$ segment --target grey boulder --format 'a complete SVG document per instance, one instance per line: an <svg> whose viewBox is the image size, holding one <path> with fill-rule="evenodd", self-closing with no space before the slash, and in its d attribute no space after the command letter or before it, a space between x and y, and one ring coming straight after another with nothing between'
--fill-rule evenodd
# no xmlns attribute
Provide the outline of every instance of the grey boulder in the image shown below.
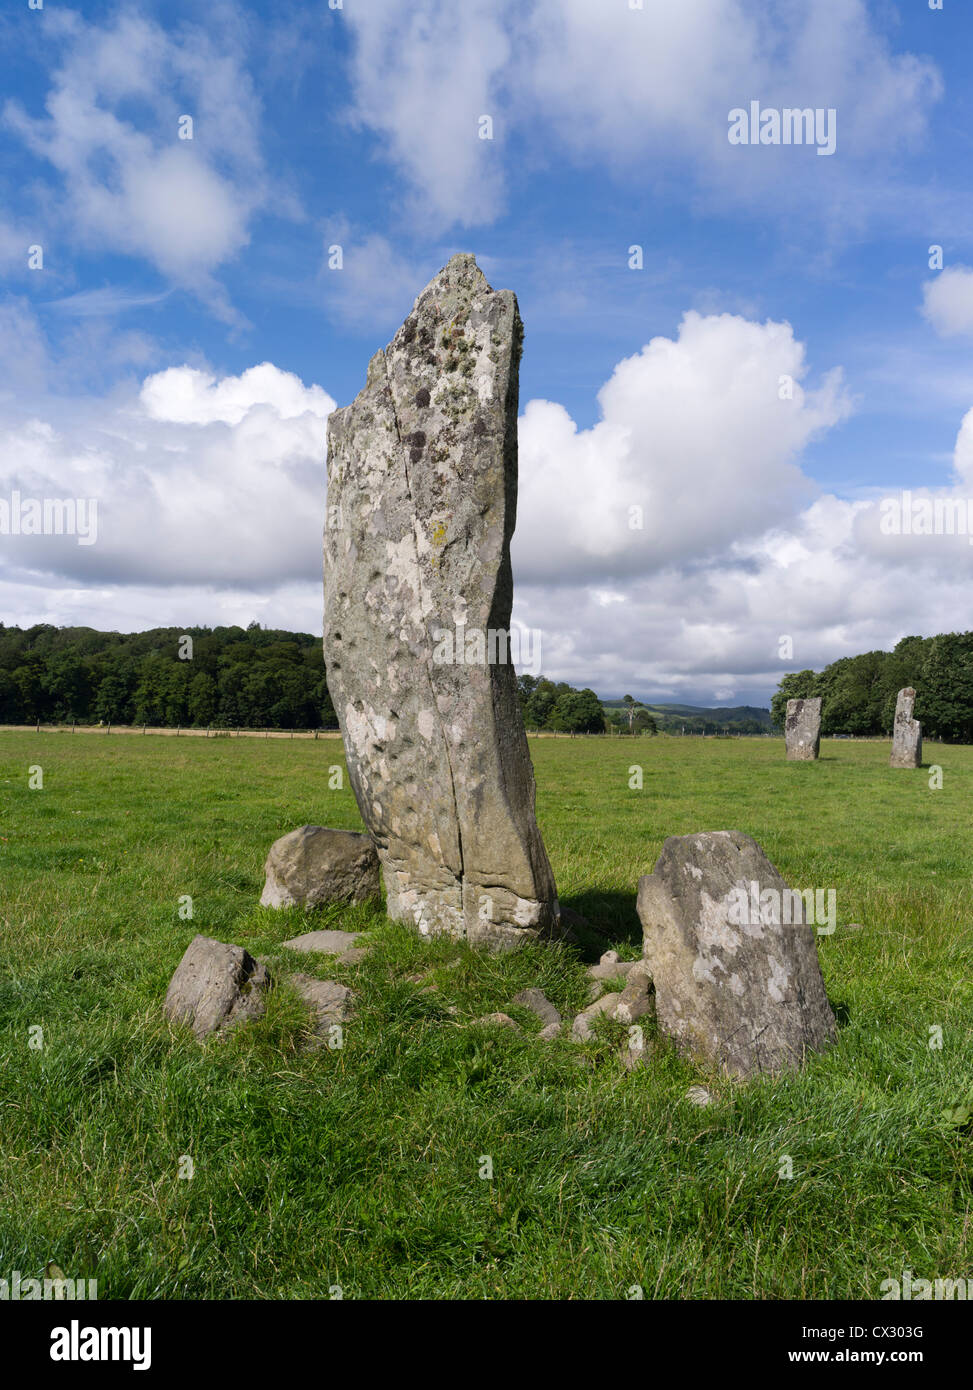
<svg viewBox="0 0 973 1390"><path fill-rule="evenodd" d="M741 833L721 831L667 838L653 873L639 879L638 912L643 925L645 958L653 979L659 1028L694 1060L740 1078L799 1067L808 1054L823 1049L835 1036L835 1022L823 983L813 931L805 922L802 897L792 892L754 839Z"/></svg>
<svg viewBox="0 0 973 1390"><path fill-rule="evenodd" d="M164 1004L165 1015L172 1021L188 1023L198 1041L258 1016L264 1009L264 995L271 983L266 967L259 963L243 948L197 934L187 948L170 982Z"/></svg>
<svg viewBox="0 0 973 1390"><path fill-rule="evenodd" d="M312 907L329 902L359 902L380 896L380 888L378 855L368 835L306 824L280 838L272 845L265 864L266 881L260 901L261 906L283 908L298 905Z"/></svg>

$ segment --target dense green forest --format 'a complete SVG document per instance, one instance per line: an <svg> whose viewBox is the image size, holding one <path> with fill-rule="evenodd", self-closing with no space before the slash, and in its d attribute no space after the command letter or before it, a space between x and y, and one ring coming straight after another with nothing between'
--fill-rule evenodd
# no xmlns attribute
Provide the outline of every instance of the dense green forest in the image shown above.
<svg viewBox="0 0 973 1390"><path fill-rule="evenodd" d="M902 639L891 652L875 651L836 661L817 673L807 670L785 676L772 699L771 710L775 725L782 725L788 698L822 697L822 734L890 735L898 690L911 685L917 692L915 715L922 724L924 736L949 742L973 743L973 632L941 634L930 638L911 636Z"/></svg>
<svg viewBox="0 0 973 1390"><path fill-rule="evenodd" d="M166 727L283 728L321 728L338 727L327 687L320 638L262 628L253 622L249 627L165 628L134 634L103 633L87 628L58 628L42 624L26 630L0 625L0 723L57 722L140 724Z"/></svg>
<svg viewBox="0 0 973 1390"><path fill-rule="evenodd" d="M253 622L249 627L163 628L135 634L101 633L89 628L58 628L43 624L25 630L0 624L0 724L61 723L272 729L338 728L328 689L321 640L311 635L266 629ZM517 683L527 728L569 732L605 732L605 723L599 700L592 690L577 691L565 684L525 675Z"/></svg>

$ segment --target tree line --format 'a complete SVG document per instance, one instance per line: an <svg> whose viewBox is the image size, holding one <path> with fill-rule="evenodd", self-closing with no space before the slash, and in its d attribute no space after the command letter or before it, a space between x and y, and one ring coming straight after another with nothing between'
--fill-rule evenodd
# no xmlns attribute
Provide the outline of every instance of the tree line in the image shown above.
<svg viewBox="0 0 973 1390"><path fill-rule="evenodd" d="M278 729L337 728L337 720L327 687L321 640L310 635L265 629L252 622L250 626L162 628L136 634L102 633L89 628L58 628L43 624L25 630L0 624L0 723L63 723Z"/></svg>
<svg viewBox="0 0 973 1390"><path fill-rule="evenodd" d="M822 697L822 734L891 735L898 690L910 686L916 690L916 714L927 737L947 742L973 742L973 632L940 634L929 638L911 636L901 639L891 652L874 651L832 662L820 672L806 670L784 676L771 701L771 715L776 726L783 726L788 698Z"/></svg>
<svg viewBox="0 0 973 1390"><path fill-rule="evenodd" d="M0 724L61 723L269 729L335 729L339 725L328 690L321 640L309 634L267 629L254 622L248 626L160 628L136 634L103 633L87 627L59 628L44 624L25 629L0 623ZM517 685L527 728L576 733L605 732L605 716L596 693L524 674Z"/></svg>

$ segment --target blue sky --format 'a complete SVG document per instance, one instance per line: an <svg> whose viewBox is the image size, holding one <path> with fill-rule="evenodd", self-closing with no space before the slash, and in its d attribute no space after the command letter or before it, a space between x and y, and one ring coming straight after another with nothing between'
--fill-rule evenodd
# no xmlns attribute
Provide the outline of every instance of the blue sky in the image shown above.
<svg viewBox="0 0 973 1390"><path fill-rule="evenodd" d="M545 672L598 690L701 703L765 703L782 672L893 643L904 634L965 627L973 590L973 551L965 536L889 536L878 528L881 501L902 492L961 499L973 490L973 197L971 172L973 12L960 0L872 0L679 0L499 0L487 7L412 0L301 4L24 4L3 12L0 120L0 497L98 497L98 543L80 547L73 536L0 536L0 621L86 623L103 629L251 620L320 632L320 546L327 411L358 393L370 355L390 338L421 288L455 250L474 251L493 285L516 290L528 333L521 377L521 505L514 551L517 620L541 632ZM756 100L764 107L835 110L836 150L728 143L728 112ZM28 268L28 247L40 245L44 268ZM340 244L344 266L330 270L328 248ZM192 141L178 139L183 115L193 117ZM779 378L791 375L795 394L779 399ZM930 246L942 246L943 269L930 269ZM630 269L629 247L638 244L645 267Z"/></svg>

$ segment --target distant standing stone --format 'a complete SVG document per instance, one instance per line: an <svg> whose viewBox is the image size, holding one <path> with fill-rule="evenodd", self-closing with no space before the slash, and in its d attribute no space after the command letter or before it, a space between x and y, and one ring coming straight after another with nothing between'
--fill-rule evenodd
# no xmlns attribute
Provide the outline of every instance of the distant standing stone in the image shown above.
<svg viewBox="0 0 973 1390"><path fill-rule="evenodd" d="M741 1078L800 1066L807 1053L822 1049L835 1035L834 1017L825 992L812 928L805 924L802 896L792 893L757 843L743 833L722 831L667 838L653 873L640 878L637 906L643 927L645 957L652 975L659 1028L693 1059Z"/></svg>
<svg viewBox="0 0 973 1390"><path fill-rule="evenodd" d="M243 948L197 934L187 948L172 978L165 998L164 1011L171 1021L189 1023L197 1041L257 1016L263 1011L265 993L271 983L267 970Z"/></svg>
<svg viewBox="0 0 973 1390"><path fill-rule="evenodd" d="M922 754L922 739L921 724L913 718L916 693L913 688L907 687L898 692L894 719L892 748L890 758L890 766L894 768L916 768L921 766Z"/></svg>
<svg viewBox="0 0 973 1390"><path fill-rule="evenodd" d="M820 738L821 708L822 702L820 698L789 699L786 706L785 739L787 760L816 760L819 754Z"/></svg>
<svg viewBox="0 0 973 1390"><path fill-rule="evenodd" d="M278 839L271 847L265 866L266 879L260 902L262 906L281 908L297 905L312 907L329 902L359 902L380 896L379 859L369 835L306 824Z"/></svg>
<svg viewBox="0 0 973 1390"><path fill-rule="evenodd" d="M329 687L340 723L353 792L381 856L389 917L409 922L423 935L446 934L502 950L555 927L560 919L555 884L534 815L534 782L509 645L512 587L510 548L516 510L518 374L523 329L513 293L492 290L472 255L459 254L431 280L389 345L370 359L365 387L353 403L328 417L328 522L324 531L325 649Z"/></svg>

